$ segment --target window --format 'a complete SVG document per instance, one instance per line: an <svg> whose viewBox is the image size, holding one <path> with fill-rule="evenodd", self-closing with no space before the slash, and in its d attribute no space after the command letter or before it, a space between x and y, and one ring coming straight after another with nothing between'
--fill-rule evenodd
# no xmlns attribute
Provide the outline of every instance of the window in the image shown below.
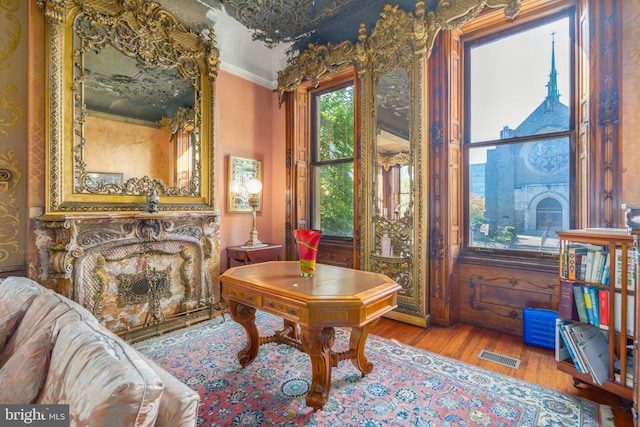
<svg viewBox="0 0 640 427"><path fill-rule="evenodd" d="M467 162L467 183L468 247L491 248L495 250L557 253L559 241L555 231L570 228L572 189L572 141L574 137L573 66L571 59L573 42L571 14L567 12L530 23L525 26L496 32L464 43L465 89L465 125L464 146Z"/></svg>
<svg viewBox="0 0 640 427"><path fill-rule="evenodd" d="M348 84L312 93L311 100L312 133L311 144L311 228L320 229L325 237L353 238L354 228L354 92L352 82Z"/></svg>

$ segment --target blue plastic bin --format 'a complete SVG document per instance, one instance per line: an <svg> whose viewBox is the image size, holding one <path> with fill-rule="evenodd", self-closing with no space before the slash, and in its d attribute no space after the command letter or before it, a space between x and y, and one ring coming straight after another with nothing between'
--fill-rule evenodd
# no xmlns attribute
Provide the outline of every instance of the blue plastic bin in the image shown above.
<svg viewBox="0 0 640 427"><path fill-rule="evenodd" d="M558 317L558 312L550 309L530 308L527 307L523 309L523 332L524 342L529 345L533 345L551 349L555 349L555 336L556 320Z"/></svg>

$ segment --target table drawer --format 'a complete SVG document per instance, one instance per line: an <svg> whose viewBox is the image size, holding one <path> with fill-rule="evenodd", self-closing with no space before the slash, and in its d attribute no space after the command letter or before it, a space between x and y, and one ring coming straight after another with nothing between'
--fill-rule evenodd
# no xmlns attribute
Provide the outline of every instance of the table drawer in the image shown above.
<svg viewBox="0 0 640 427"><path fill-rule="evenodd" d="M300 316L300 308L295 306L289 305L276 300L265 297L263 307L265 310L281 316L289 320L298 321Z"/></svg>
<svg viewBox="0 0 640 427"><path fill-rule="evenodd" d="M254 294L233 288L229 288L227 292L228 298L244 304L254 308L260 308L262 304L262 296Z"/></svg>

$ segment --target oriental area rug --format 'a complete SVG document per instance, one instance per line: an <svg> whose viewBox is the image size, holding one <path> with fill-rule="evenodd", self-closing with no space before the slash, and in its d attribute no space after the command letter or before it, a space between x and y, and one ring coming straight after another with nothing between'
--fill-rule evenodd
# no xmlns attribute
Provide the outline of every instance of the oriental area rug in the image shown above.
<svg viewBox="0 0 640 427"><path fill-rule="evenodd" d="M574 426L578 427L613 426L611 408L596 403L567 395L373 335L368 336L365 354L374 365L374 370L363 378L350 361L342 361L333 371L329 397L324 409L315 412L306 405L305 398L311 382L311 364L308 356L289 346L272 344L261 345L256 360L243 369L235 356L246 345L246 335L243 327L226 317L226 322L221 317L134 344L136 349L157 363L201 395L198 419L199 426L405 426L426 427L455 426ZM282 328L282 320L262 312L257 312L257 324L261 335L269 335ZM345 350L348 343L348 331L337 329L334 350Z"/></svg>

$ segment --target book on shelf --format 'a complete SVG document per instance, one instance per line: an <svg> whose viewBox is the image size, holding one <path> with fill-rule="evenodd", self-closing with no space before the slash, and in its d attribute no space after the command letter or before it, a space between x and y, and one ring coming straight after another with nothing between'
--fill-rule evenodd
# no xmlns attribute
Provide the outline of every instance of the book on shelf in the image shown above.
<svg viewBox="0 0 640 427"><path fill-rule="evenodd" d="M555 339L555 360L558 362L563 361L569 359L573 360L573 358L566 343L566 339L562 337L561 330L562 322L567 322L560 318L556 318Z"/></svg>
<svg viewBox="0 0 640 427"><path fill-rule="evenodd" d="M608 286L610 281L610 272L611 258L610 253L607 253L604 264L602 270L600 274L599 283L603 284Z"/></svg>
<svg viewBox="0 0 640 427"><path fill-rule="evenodd" d="M585 324L571 322L560 318L556 322L558 337L565 342L557 344L557 357L567 359L565 355L567 352L577 371L591 376L594 382L599 385L604 384L609 378L609 346L606 332Z"/></svg>
<svg viewBox="0 0 640 427"><path fill-rule="evenodd" d="M587 313L588 319L588 323L594 326L596 326L595 320L596 316L594 312L594 306L589 286L582 286L583 296Z"/></svg>
<svg viewBox="0 0 640 427"><path fill-rule="evenodd" d="M616 248L615 255L615 279L614 284L617 289L621 289L623 280L625 279L623 271L626 271L626 285L628 291L635 291L635 284L636 268L635 263L636 249L633 247L627 247L627 258L625 262L623 259L623 252L622 248Z"/></svg>
<svg viewBox="0 0 640 427"><path fill-rule="evenodd" d="M585 341L586 338L591 336L596 330L594 328L584 324L579 324L573 323L564 327L568 329L568 337L572 340L576 355L581 364L582 372L586 373L591 374L591 369L589 364L587 363L585 354L580 347L580 343Z"/></svg>
<svg viewBox="0 0 640 427"><path fill-rule="evenodd" d="M583 290L581 285L575 284L573 286L574 296L574 300L578 314L578 321L585 323L589 323L588 315L586 309Z"/></svg>
<svg viewBox="0 0 640 427"><path fill-rule="evenodd" d="M589 244L587 243L570 243L564 249L562 256L562 272L563 276L571 280L579 280L601 284L605 284L608 279L608 271L611 261L609 251L607 246Z"/></svg>
<svg viewBox="0 0 640 427"><path fill-rule="evenodd" d="M582 257L586 255L588 251L588 249L582 246L570 245L567 249L567 262L568 268L567 275L568 279L573 280L580 280L580 271L582 263Z"/></svg>
<svg viewBox="0 0 640 427"><path fill-rule="evenodd" d="M558 307L558 312L559 316L566 319L579 320L579 316L577 306L575 302L574 289L575 283L569 280L561 280L560 285L560 299ZM580 292L580 296L582 299L582 295Z"/></svg>
<svg viewBox="0 0 640 427"><path fill-rule="evenodd" d="M556 321L556 328L557 332L564 343L564 346L558 343L556 345L560 347L557 352L558 356L556 357L561 357L562 353L561 348L564 347L569 355L576 370L582 373L589 373L584 370L581 359L578 356L578 350L574 340L570 337L569 333L570 327L576 324L566 320L558 318ZM566 356L564 358L560 360L566 360Z"/></svg>
<svg viewBox="0 0 640 427"><path fill-rule="evenodd" d="M607 339L603 334L596 330L595 333L591 333L578 343L579 350L582 352L590 373L595 383L602 386L609 378L609 345Z"/></svg>
<svg viewBox="0 0 640 427"><path fill-rule="evenodd" d="M598 295L599 309L599 327L604 330L609 330L609 291L605 289L599 289L597 295Z"/></svg>
<svg viewBox="0 0 640 427"><path fill-rule="evenodd" d="M558 315L564 319L578 321L589 324L604 330L608 330L610 326L611 311L611 304L614 304L615 331L620 333L621 308L621 301L622 297L620 292L615 292L613 303L608 289L595 286L580 285L567 280L561 280L560 285L560 300L558 306ZM633 334L634 310L634 295L629 294L627 297L627 306L626 310L627 322L627 334Z"/></svg>
<svg viewBox="0 0 640 427"><path fill-rule="evenodd" d="M600 328L600 306L598 292L600 288L593 286L588 286L587 289L592 306L593 325Z"/></svg>
<svg viewBox="0 0 640 427"><path fill-rule="evenodd" d="M633 346L629 345L631 346L627 346L626 362L626 366L625 379L624 385L628 387L633 387L634 373L634 367ZM614 378L617 383L622 383L621 376L621 360L616 359L614 366Z"/></svg>
<svg viewBox="0 0 640 427"><path fill-rule="evenodd" d="M634 295L627 295L626 314L626 323L625 321L626 330L625 331L627 335L634 335L635 326L634 303ZM622 294L619 292L615 292L614 297L614 329L617 333L622 331Z"/></svg>

